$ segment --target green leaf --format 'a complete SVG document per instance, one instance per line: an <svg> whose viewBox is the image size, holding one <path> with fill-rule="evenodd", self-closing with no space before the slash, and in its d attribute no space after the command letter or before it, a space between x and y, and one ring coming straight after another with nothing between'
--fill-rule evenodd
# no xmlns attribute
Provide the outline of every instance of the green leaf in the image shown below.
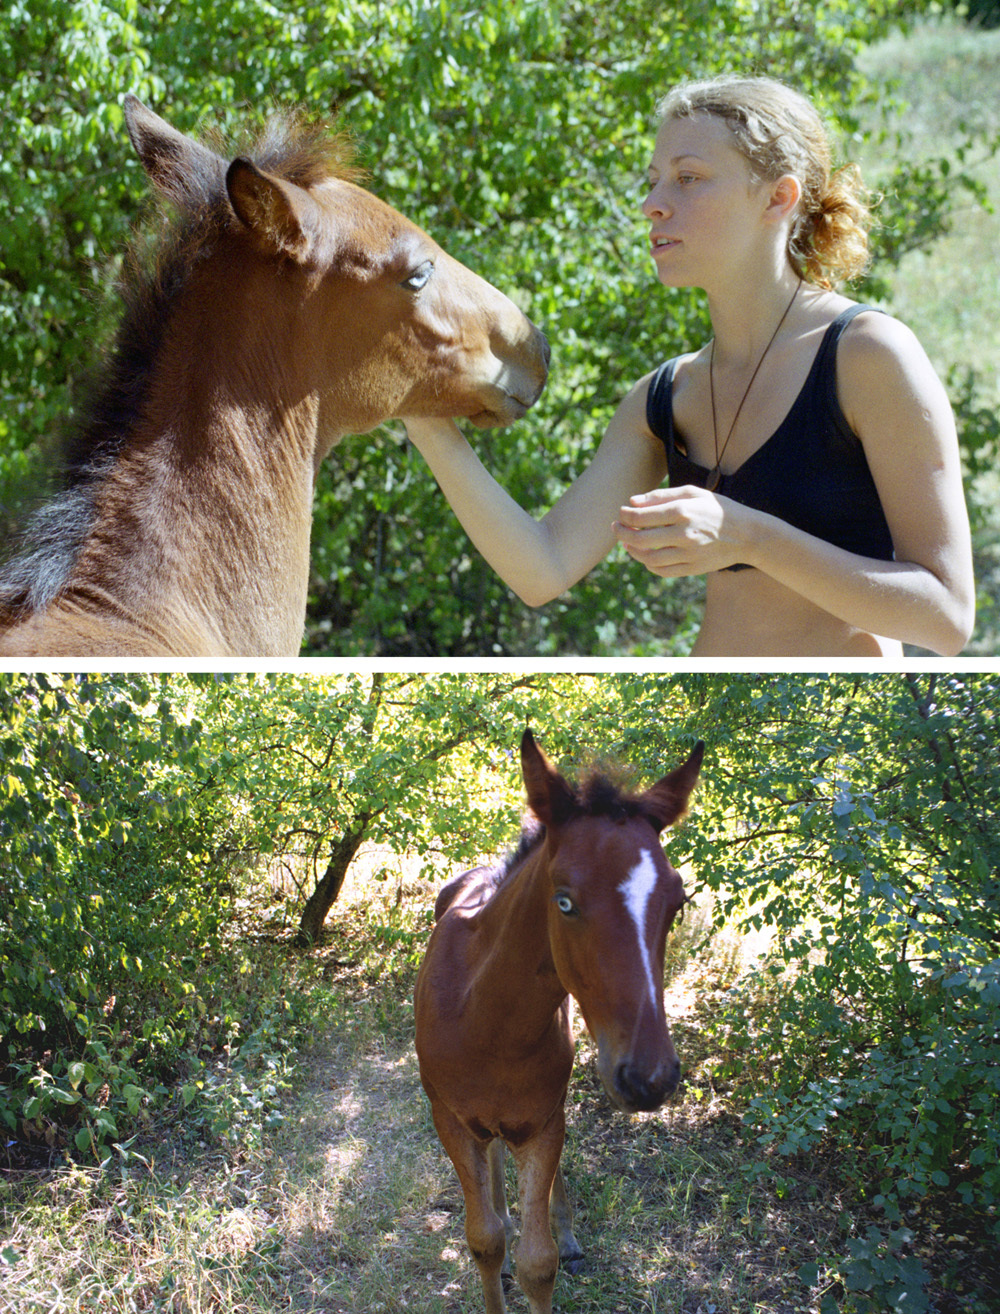
<svg viewBox="0 0 1000 1314"><path fill-rule="evenodd" d="M55 1086L47 1088L47 1094L56 1102L66 1106L71 1106L79 1103L82 1097L78 1092L72 1091L67 1091Z"/></svg>
<svg viewBox="0 0 1000 1314"><path fill-rule="evenodd" d="M814 1262L810 1262L801 1266L798 1270L798 1277L803 1286L810 1288L814 1287L817 1283L819 1279L819 1266Z"/></svg>

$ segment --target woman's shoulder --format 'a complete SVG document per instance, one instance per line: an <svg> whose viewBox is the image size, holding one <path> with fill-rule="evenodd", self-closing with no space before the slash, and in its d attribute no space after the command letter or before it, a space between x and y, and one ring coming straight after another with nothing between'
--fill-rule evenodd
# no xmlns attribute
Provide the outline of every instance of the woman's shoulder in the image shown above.
<svg viewBox="0 0 1000 1314"><path fill-rule="evenodd" d="M938 423L950 429L950 412L944 387L916 334L906 324L886 312L855 315L843 334L837 353L837 389L842 409L851 426L868 448L881 432L889 432L897 421L913 425L919 417L935 416Z"/></svg>
<svg viewBox="0 0 1000 1314"><path fill-rule="evenodd" d="M634 400L636 404L645 405L651 393L662 395L668 390L673 396L688 380L692 363L699 359L701 352L690 352L667 358L643 375L630 389L624 401Z"/></svg>
<svg viewBox="0 0 1000 1314"><path fill-rule="evenodd" d="M902 321L876 307L864 305L859 307L844 329L838 348L838 371L849 383L852 379L860 385L867 383L876 388L892 379L901 379L906 376L936 378L933 368L915 333Z"/></svg>
<svg viewBox="0 0 1000 1314"><path fill-rule="evenodd" d="M675 376L679 373L683 374L688 369L692 362L697 361L702 355L705 349L683 353L665 359L644 375L640 379L634 386L636 390L646 391L654 379L666 372Z"/></svg>

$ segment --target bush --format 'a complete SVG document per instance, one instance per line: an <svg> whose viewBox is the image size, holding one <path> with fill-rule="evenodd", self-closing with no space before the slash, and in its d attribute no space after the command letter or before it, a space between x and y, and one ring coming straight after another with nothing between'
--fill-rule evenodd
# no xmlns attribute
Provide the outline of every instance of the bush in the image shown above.
<svg viewBox="0 0 1000 1314"><path fill-rule="evenodd" d="M831 0L805 9L797 0L755 6L700 0L665 7L652 23L646 4L487 0L475 6L360 0L341 5L172 2L51 7L27 20L23 4L0 16L0 51L10 147L0 155L0 181L9 211L0 246L0 526L48 467L50 434L72 413L115 312L110 287L128 234L148 193L123 131L121 96L132 90L189 132L208 122L225 130L275 99L326 117L336 107L378 192L526 308L554 342L554 369L541 403L514 431L473 437L488 467L532 511L549 506L586 464L623 392L657 362L706 338L705 300L696 293L661 294L650 272L636 186L646 167L656 99L676 79L717 73L733 64L772 72L802 86L833 117L851 154L866 104L884 96L856 67L860 49L926 6L925 0ZM393 431L343 442L317 475L307 652L426 654L670 652L685 651L701 585L686 580L655 588L648 573L619 552L563 598L535 612L523 607L469 546L418 455ZM949 152L942 161L905 163L872 184L885 192L876 270L941 233L966 185Z"/></svg>
<svg viewBox="0 0 1000 1314"><path fill-rule="evenodd" d="M826 1257L829 1270L841 1273L856 1310L924 1310L914 1293L919 1263L901 1247L899 1230L906 1210L916 1204L966 1210L995 1244L1000 1234L1000 959L1000 787L995 678L887 676L805 686L778 678L726 682L721 701L708 697L713 716L739 757L717 799L700 798L696 825L733 837L726 843L695 844L695 860L717 892L721 920L776 932L769 958L733 991L727 1011L712 1021L727 1057L718 1074L733 1083L762 1149L783 1156L830 1154L865 1208L884 1223L877 1246L863 1227L846 1254ZM737 729L741 705L752 735ZM721 805L730 823L705 815ZM713 693L711 676L694 686Z"/></svg>
<svg viewBox="0 0 1000 1314"><path fill-rule="evenodd" d="M221 932L227 910L218 851L229 835L223 811L213 805L198 747L200 724L141 681L112 683L99 678L14 680L6 676L0 686L4 728L0 805L0 865L2 896L0 954L0 1117L13 1133L96 1154L165 1093L161 1078L173 1072L181 1054L205 1039L211 1027L211 996L199 984L206 959L221 955Z"/></svg>

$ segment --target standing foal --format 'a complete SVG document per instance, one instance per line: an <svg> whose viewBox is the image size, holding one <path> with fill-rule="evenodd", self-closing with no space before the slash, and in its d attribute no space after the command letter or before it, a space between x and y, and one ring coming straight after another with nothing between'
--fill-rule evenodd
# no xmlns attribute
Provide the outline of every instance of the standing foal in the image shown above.
<svg viewBox="0 0 1000 1314"><path fill-rule="evenodd" d="M681 878L663 853L658 834L683 814L700 769L704 746L699 742L685 763L641 795L626 795L600 775L578 790L559 775L526 730L520 750L529 805L541 826L523 837L518 851L503 868L470 870L449 882L437 896L435 926L418 976L415 1000L416 1044L421 1076L438 1134L458 1173L466 1202L466 1237L480 1274L487 1314L504 1314L503 1278L509 1275L509 1243L513 1228L504 1199L503 1146L512 1148L518 1171L521 1223L516 1272L533 1314L550 1314L559 1258L572 1269L582 1260L559 1166L565 1130L564 1105L574 1054L568 996L574 996L598 1048L598 1069L609 1098L624 1112L656 1109L679 1083L680 1066L665 1020L662 985L666 934L686 899Z"/></svg>

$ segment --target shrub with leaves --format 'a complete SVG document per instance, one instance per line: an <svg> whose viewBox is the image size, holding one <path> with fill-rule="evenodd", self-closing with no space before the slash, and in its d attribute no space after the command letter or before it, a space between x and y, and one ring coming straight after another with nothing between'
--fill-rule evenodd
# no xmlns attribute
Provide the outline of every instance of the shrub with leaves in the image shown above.
<svg viewBox="0 0 1000 1314"><path fill-rule="evenodd" d="M206 955L220 953L220 923L227 906L219 891L222 816L207 797L194 809L195 791L208 785L198 745L200 727L184 709L141 680L0 677L0 750L0 1116L11 1131L96 1153L158 1096L157 1073L168 1070L206 1024L207 1006L196 984Z"/></svg>
<svg viewBox="0 0 1000 1314"><path fill-rule="evenodd" d="M999 686L994 677L895 676L827 679L813 686L784 677L745 679L691 678L716 720L727 764L710 800L701 800L696 825L731 837L702 847L705 878L717 889L721 918L753 929L772 928L776 936L767 961L734 991L729 1011L715 1023L730 1057L722 1076L750 1096L746 1116L761 1145L784 1155L805 1155L823 1146L851 1173L859 1194L885 1221L877 1247L869 1233L853 1242L847 1255L832 1258L857 1309L917 1310L918 1260L899 1251L904 1211L916 1201L958 1201L1000 1237L1000 874L1000 762L997 729Z"/></svg>
<svg viewBox="0 0 1000 1314"><path fill-rule="evenodd" d="M706 339L705 299L690 290L666 294L654 281L639 203L659 98L675 81L731 69L765 70L813 94L839 130L838 157L854 157L863 118L887 97L859 69L859 51L928 6L925 0L827 0L816 6L781 0L762 5L701 0L650 7L635 0L484 0L468 6L417 0L348 0L340 4L199 0L93 0L72 6L9 5L0 15L0 73L4 90L0 186L7 204L0 242L0 522L13 523L18 500L35 492L50 463L50 437L79 402L115 313L113 278L148 189L124 133L121 98L134 91L183 130L234 129L275 101L338 120L354 136L373 189L425 227L443 246L515 298L546 331L554 345L553 372L540 404L513 430L473 438L487 465L526 507L550 505L587 463L623 393L657 362ZM621 553L544 610L525 609L470 547L421 460L396 430L341 443L317 476L307 652L349 654L606 653L628 646L668 652L687 649L699 585L685 580L654 588L648 573ZM876 240L876 275L941 234L972 186L958 150L928 162L902 156L873 186L885 193ZM860 296L886 290L876 280Z"/></svg>

